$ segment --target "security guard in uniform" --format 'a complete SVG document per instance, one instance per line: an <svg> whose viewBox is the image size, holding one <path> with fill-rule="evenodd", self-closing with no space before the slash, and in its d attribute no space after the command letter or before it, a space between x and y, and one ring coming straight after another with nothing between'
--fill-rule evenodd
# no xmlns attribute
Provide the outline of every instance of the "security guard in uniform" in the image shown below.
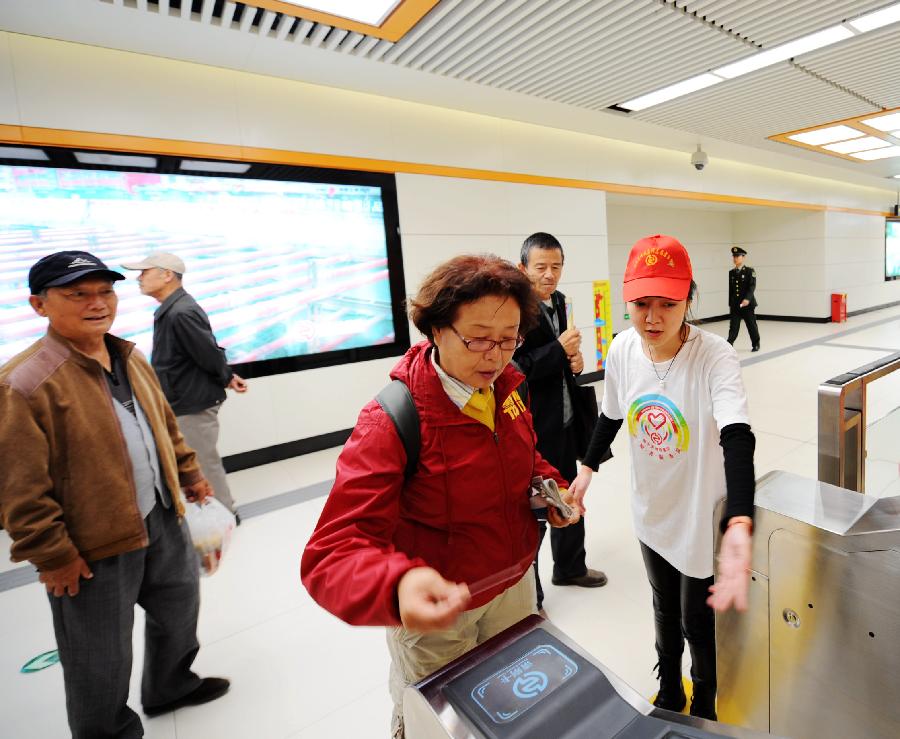
<svg viewBox="0 0 900 739"><path fill-rule="evenodd" d="M729 289L730 327L727 341L732 345L737 338L742 318L745 323L750 336L753 352L760 350L760 340L755 313L757 302L754 295L756 284L755 269L743 265L747 251L737 246L732 246L731 251L735 267L729 271Z"/></svg>

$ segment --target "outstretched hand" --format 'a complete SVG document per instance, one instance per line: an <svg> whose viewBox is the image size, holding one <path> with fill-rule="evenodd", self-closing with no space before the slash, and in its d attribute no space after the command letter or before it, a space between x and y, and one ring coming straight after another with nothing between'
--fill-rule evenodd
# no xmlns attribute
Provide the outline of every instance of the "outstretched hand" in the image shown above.
<svg viewBox="0 0 900 739"><path fill-rule="evenodd" d="M584 503L584 499L591 482L593 471L588 467L582 464L575 479L571 484L568 491L572 498L572 502L578 510L579 514L583 515L586 510Z"/></svg>
<svg viewBox="0 0 900 739"><path fill-rule="evenodd" d="M710 596L706 603L715 610L720 612L728 610L732 606L739 611L747 610L750 572L752 539L749 524L738 523L727 528L721 540L718 559L718 573L715 584L710 587Z"/></svg>
<svg viewBox="0 0 900 739"><path fill-rule="evenodd" d="M406 572L400 580L397 587L400 616L403 626L411 631L424 632L446 629L451 626L470 600L468 587L464 584L458 584L447 581L435 570L429 567L415 567Z"/></svg>

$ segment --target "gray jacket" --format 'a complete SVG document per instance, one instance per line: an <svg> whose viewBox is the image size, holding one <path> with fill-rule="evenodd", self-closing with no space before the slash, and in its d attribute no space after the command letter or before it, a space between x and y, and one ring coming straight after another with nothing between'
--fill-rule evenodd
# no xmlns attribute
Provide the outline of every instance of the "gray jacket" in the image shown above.
<svg viewBox="0 0 900 739"><path fill-rule="evenodd" d="M206 313L183 288L179 288L165 299L155 313L151 363L158 376L164 393L176 415L197 413L222 402L226 398L225 388L232 379L233 374L227 363L225 350L218 345Z"/></svg>

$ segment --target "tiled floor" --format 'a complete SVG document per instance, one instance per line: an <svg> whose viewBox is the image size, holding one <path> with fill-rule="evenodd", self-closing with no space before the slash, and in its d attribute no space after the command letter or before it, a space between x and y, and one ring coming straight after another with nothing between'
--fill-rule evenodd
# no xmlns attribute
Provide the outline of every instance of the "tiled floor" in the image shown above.
<svg viewBox="0 0 900 739"><path fill-rule="evenodd" d="M202 581L201 651L195 667L203 674L230 676L232 691L220 701L145 721L146 736L155 739L332 739L386 737L390 706L386 685L388 657L381 628L350 628L317 607L299 583L298 558L325 501L321 497L244 520L219 573ZM763 352L751 355L745 332L736 343L743 361L757 443L756 468L758 477L775 468L813 477L816 472L816 392L819 382L900 349L900 308L853 317L845 325L761 322ZM624 434L614 444L615 457L596 474L588 500L588 563L607 571L610 585L593 591L547 586L545 606L553 621L640 692L648 696L654 692L652 618L649 592L637 544L632 533L628 501L628 456ZM46 597L37 583L0 591L0 693L3 705L0 735L16 739L55 739L68 736L60 667L26 675L18 671L29 658L55 647ZM331 478L338 450L330 450L230 475L235 498L243 505ZM879 442L877 456L874 429L872 451L880 466L870 476L878 494L900 494L895 444ZM880 418L900 405L900 372L869 399L871 415ZM8 541L0 531L0 573L20 566L8 563ZM135 655L138 666L143 652L140 612L135 633ZM541 557L545 583L551 581L549 544ZM887 433L898 424L897 414L884 419L879 433ZM726 323L704 326L724 336ZM138 673L134 675L131 703L136 706Z"/></svg>

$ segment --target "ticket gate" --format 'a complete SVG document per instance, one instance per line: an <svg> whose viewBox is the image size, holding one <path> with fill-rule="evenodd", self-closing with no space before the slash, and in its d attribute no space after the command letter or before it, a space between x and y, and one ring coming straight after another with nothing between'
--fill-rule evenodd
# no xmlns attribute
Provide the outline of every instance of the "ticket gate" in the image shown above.
<svg viewBox="0 0 900 739"><path fill-rule="evenodd" d="M656 709L549 622L533 614L418 683L407 688L404 694L404 716L407 739L617 739L704 739L724 736L754 738L770 735Z"/></svg>
<svg viewBox="0 0 900 739"><path fill-rule="evenodd" d="M757 482L749 610L742 615L731 611L717 616L718 716L723 721L798 739L893 739L900 736L900 497L880 499L776 470Z"/></svg>

